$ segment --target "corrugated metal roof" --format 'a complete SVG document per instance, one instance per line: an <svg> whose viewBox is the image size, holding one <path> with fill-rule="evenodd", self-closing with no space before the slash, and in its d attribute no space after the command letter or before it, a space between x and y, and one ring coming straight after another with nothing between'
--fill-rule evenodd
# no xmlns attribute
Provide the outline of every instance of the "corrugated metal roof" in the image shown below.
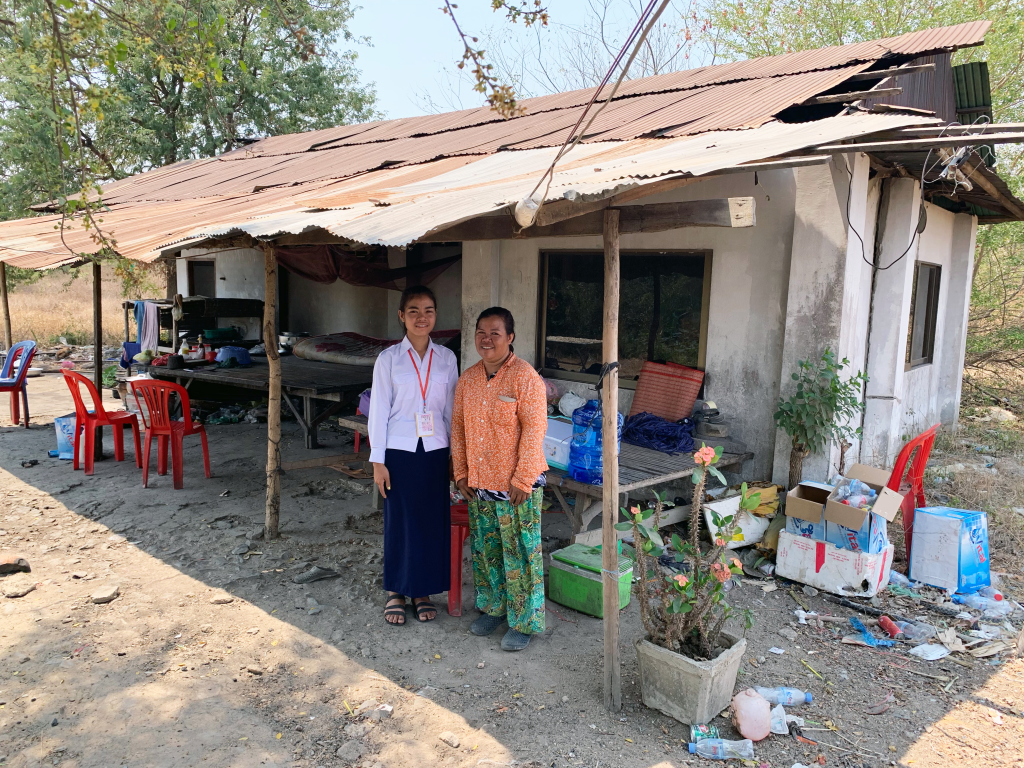
<svg viewBox="0 0 1024 768"><path fill-rule="evenodd" d="M526 100L527 114L505 121L486 108L340 127L271 138L212 159L185 161L111 184L104 189L104 224L123 255L151 261L167 245L217 233L236 232L262 237L320 228L362 243L405 244L441 226L490 211L526 193L567 136L593 91L586 90ZM774 122L774 115L838 84L882 58L909 57L981 43L989 22L974 22L882 40L764 58L628 81L617 98L603 110L584 139L560 167L552 190L579 184L581 193L597 195L667 174L704 173L818 143L904 125L921 124L928 118L903 115L857 115L794 125ZM24 266L44 266L68 259L52 216L0 223L0 259ZM69 229L63 239L77 252L93 252L98 247L82 229ZM388 208L370 203L369 199L391 202ZM598 158L603 171L593 176Z"/></svg>

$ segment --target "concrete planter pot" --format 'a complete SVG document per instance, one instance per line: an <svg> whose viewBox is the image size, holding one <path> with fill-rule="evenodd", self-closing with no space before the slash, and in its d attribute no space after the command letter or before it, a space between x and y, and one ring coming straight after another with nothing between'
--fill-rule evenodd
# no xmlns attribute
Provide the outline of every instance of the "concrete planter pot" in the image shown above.
<svg viewBox="0 0 1024 768"><path fill-rule="evenodd" d="M636 644L640 672L642 700L646 706L656 709L683 723L690 724L707 723L730 705L739 668L746 646L746 640L723 632L718 642L726 649L711 661L696 661L640 638Z"/></svg>

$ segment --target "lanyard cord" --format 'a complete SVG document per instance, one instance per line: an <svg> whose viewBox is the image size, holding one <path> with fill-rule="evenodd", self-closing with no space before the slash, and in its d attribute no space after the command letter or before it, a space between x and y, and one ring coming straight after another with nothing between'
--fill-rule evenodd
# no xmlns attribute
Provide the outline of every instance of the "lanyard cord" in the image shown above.
<svg viewBox="0 0 1024 768"><path fill-rule="evenodd" d="M433 350L431 349L428 361L428 365L426 379L426 384L420 376L420 372L412 353L412 349L407 351L416 371L420 389L423 400L423 413L426 413L426 396L429 383L430 373L432 365Z"/></svg>

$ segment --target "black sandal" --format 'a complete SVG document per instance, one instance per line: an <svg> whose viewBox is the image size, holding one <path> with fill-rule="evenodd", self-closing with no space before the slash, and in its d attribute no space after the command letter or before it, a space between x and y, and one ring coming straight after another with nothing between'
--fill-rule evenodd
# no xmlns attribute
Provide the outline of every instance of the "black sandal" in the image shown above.
<svg viewBox="0 0 1024 768"><path fill-rule="evenodd" d="M392 626L401 626L405 624L406 620L406 612L407 606L405 596L397 594L390 594L387 599L384 612L385 623ZM389 621L388 616L401 617L401 621ZM397 604L392 605L393 601L401 600L401 604Z"/></svg>
<svg viewBox="0 0 1024 768"><path fill-rule="evenodd" d="M413 602L417 617L419 621L424 623L435 620L437 616L437 609L429 599L423 598L418 601L414 599ZM424 618L423 614L432 611L433 611L435 615L429 618Z"/></svg>

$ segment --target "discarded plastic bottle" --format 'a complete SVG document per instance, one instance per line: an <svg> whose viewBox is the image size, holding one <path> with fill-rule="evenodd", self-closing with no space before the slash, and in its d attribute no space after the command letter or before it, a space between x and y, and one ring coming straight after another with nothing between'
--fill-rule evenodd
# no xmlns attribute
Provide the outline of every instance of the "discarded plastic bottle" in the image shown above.
<svg viewBox="0 0 1024 768"><path fill-rule="evenodd" d="M736 758L750 760L754 758L753 742L748 739L734 741L719 739L707 739L694 743L688 743L689 754L697 754L708 759L725 760Z"/></svg>
<svg viewBox="0 0 1024 768"><path fill-rule="evenodd" d="M977 595L997 601L1003 601L1003 594L998 590L991 586L988 586L978 590Z"/></svg>
<svg viewBox="0 0 1024 768"><path fill-rule="evenodd" d="M1000 612L1009 607L1000 599L995 599L983 596L979 593L965 595L953 595L952 599L953 603L965 605L973 609L985 611L992 610Z"/></svg>
<svg viewBox="0 0 1024 768"><path fill-rule="evenodd" d="M910 588L911 584L910 580L903 574L897 571L893 570L890 573L889 583L898 585L903 587Z"/></svg>
<svg viewBox="0 0 1024 768"><path fill-rule="evenodd" d="M776 705L791 706L809 703L813 700L812 694L790 687L777 687L773 688L759 687L753 689L771 704Z"/></svg>
<svg viewBox="0 0 1024 768"><path fill-rule="evenodd" d="M895 622L903 634L905 640L910 641L925 641L937 636L937 630L934 626L924 622Z"/></svg>

